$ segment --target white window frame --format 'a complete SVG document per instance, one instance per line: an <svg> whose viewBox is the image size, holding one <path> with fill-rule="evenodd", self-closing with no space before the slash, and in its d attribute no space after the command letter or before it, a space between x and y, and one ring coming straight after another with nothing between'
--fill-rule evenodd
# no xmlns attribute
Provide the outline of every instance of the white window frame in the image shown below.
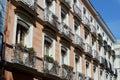
<svg viewBox="0 0 120 80"><path fill-rule="evenodd" d="M63 45L61 43L60 45L60 65L62 65L63 64L62 61L62 53L61 52L62 48L61 47L63 46L67 49L66 54L66 58L67 58L65 63L64 64L69 65L69 49Z"/></svg>
<svg viewBox="0 0 120 80"><path fill-rule="evenodd" d="M49 56L53 57L54 60L55 60L55 49L57 48L55 47L55 40L51 37L45 33L42 34L43 36L42 36L43 39L42 39L43 41L42 41L42 57L44 57L44 55L46 55L46 54L44 54L45 52L44 51L45 36L48 36L52 41L51 45L53 46L51 47L50 51L52 54L49 53ZM52 51L52 52L51 52Z"/></svg>
<svg viewBox="0 0 120 80"><path fill-rule="evenodd" d="M15 16L15 20L14 23L15 21L14 25L13 38L13 43L14 45L16 41L16 37L17 23L17 19L19 18L24 21L29 25L29 32L28 30L29 34L28 32L27 35L25 37L24 44L23 45L27 47L32 47L33 37L33 26L30 21L26 16L25 18L25 15L20 14L16 14Z"/></svg>

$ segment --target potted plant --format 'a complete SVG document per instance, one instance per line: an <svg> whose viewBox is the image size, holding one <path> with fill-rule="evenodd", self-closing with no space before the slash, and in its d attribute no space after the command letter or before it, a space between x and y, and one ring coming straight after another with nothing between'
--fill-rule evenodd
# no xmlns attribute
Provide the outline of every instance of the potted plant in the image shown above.
<svg viewBox="0 0 120 80"><path fill-rule="evenodd" d="M67 70L71 71L73 70L73 67L66 64L64 64L61 66L65 69L69 69Z"/></svg>
<svg viewBox="0 0 120 80"><path fill-rule="evenodd" d="M44 55L44 59L47 61L52 63L54 61L53 57L52 57L48 55Z"/></svg>

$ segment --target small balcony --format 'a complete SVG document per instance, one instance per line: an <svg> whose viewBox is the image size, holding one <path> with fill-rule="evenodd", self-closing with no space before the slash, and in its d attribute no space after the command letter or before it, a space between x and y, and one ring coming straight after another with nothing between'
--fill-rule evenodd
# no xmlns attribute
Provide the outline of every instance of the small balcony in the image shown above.
<svg viewBox="0 0 120 80"><path fill-rule="evenodd" d="M110 65L108 61L108 60L105 59L105 69L110 71Z"/></svg>
<svg viewBox="0 0 120 80"><path fill-rule="evenodd" d="M35 70L36 59L35 57L35 53L31 47L31 49L29 48L24 47L20 45L15 45L15 47L13 47L13 52L11 61L12 63L16 63L27 67L34 68Z"/></svg>
<svg viewBox="0 0 120 80"><path fill-rule="evenodd" d="M85 78L85 77L82 73L78 72L76 72L75 76L76 74L75 79L76 80L81 80Z"/></svg>
<svg viewBox="0 0 120 80"><path fill-rule="evenodd" d="M72 40L72 32L71 28L69 28L63 21L61 24L61 31L60 29L61 33L61 34L65 35L65 39L67 36L67 39L71 40L70 39Z"/></svg>
<svg viewBox="0 0 120 80"><path fill-rule="evenodd" d="M104 66L105 64L105 59L101 56L99 56L99 60L100 64Z"/></svg>
<svg viewBox="0 0 120 80"><path fill-rule="evenodd" d="M65 64L64 63L61 67L60 71L60 75L62 79L69 80L73 80L73 68L72 67Z"/></svg>
<svg viewBox="0 0 120 80"><path fill-rule="evenodd" d="M16 3L14 4L22 7L26 10L31 13L34 13L35 12L36 14L37 8L37 4L36 0L11 0ZM33 12L31 12L31 11L32 11Z"/></svg>
<svg viewBox="0 0 120 80"><path fill-rule="evenodd" d="M94 25L92 24L90 24L91 30L92 33L96 36L97 35L97 31Z"/></svg>
<svg viewBox="0 0 120 80"><path fill-rule="evenodd" d="M98 52L96 50L92 50L93 58L97 59L98 61L99 55L98 57Z"/></svg>
<svg viewBox="0 0 120 80"><path fill-rule="evenodd" d="M55 76L59 76L59 66L57 62L53 60L53 58L47 55L44 56L43 66L43 70L44 72Z"/></svg>
<svg viewBox="0 0 120 80"><path fill-rule="evenodd" d="M60 0L69 10L71 7L71 1L69 0Z"/></svg>
<svg viewBox="0 0 120 80"><path fill-rule="evenodd" d="M75 34L74 37L74 44L79 46L84 49L84 45L83 40L78 34Z"/></svg>
<svg viewBox="0 0 120 80"><path fill-rule="evenodd" d="M45 13L44 17L45 25L49 26L50 27L55 30L58 29L58 17L51 11L47 8L45 8Z"/></svg>
<svg viewBox="0 0 120 80"><path fill-rule="evenodd" d="M90 22L88 18L84 15L82 18L84 25L86 25L88 29L92 29L90 27Z"/></svg>
<svg viewBox="0 0 120 80"><path fill-rule="evenodd" d="M87 76L86 78L85 76L85 80L95 80Z"/></svg>
<svg viewBox="0 0 120 80"><path fill-rule="evenodd" d="M92 56L92 48L87 42L85 45L85 51L88 55Z"/></svg>
<svg viewBox="0 0 120 80"><path fill-rule="evenodd" d="M117 76L118 76L117 69L114 69L114 75Z"/></svg>
<svg viewBox="0 0 120 80"><path fill-rule="evenodd" d="M103 44L103 39L101 35L102 34L98 34L98 44L102 46Z"/></svg>
<svg viewBox="0 0 120 80"><path fill-rule="evenodd" d="M82 13L80 8L75 4L73 4L73 10L76 16L81 20L82 16Z"/></svg>

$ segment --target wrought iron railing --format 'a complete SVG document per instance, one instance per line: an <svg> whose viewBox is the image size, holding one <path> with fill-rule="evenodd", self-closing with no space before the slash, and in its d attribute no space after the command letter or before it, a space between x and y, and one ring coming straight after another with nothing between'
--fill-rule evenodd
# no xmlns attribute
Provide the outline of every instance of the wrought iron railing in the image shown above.
<svg viewBox="0 0 120 80"><path fill-rule="evenodd" d="M85 45L85 52L90 53L88 54L92 55L92 48L87 42Z"/></svg>
<svg viewBox="0 0 120 80"><path fill-rule="evenodd" d="M32 9L33 10L37 9L36 8L36 1L38 0L15 0L15 1L24 3L26 5Z"/></svg>
<svg viewBox="0 0 120 80"><path fill-rule="evenodd" d="M98 59L99 55L98 57L98 52L96 50L92 50L93 58Z"/></svg>
<svg viewBox="0 0 120 80"><path fill-rule="evenodd" d="M67 65L62 65L60 69L60 75L62 79L69 80L73 80L73 68Z"/></svg>
<svg viewBox="0 0 120 80"><path fill-rule="evenodd" d="M82 14L81 9L75 4L73 4L73 9L75 14L79 16L80 20L82 16Z"/></svg>
<svg viewBox="0 0 120 80"><path fill-rule="evenodd" d="M84 80L85 76L81 73L80 72L76 72L75 76L76 74L75 78L76 76L75 80Z"/></svg>
<svg viewBox="0 0 120 80"><path fill-rule="evenodd" d="M100 64L105 65L105 59L101 56L99 56L99 60Z"/></svg>
<svg viewBox="0 0 120 80"><path fill-rule="evenodd" d="M53 60L48 59L45 57L44 56L43 66L43 70L44 72L52 75L59 76L59 66L57 62Z"/></svg>
<svg viewBox="0 0 120 80"><path fill-rule="evenodd" d="M86 80L95 80L90 77L86 76L85 79Z"/></svg>
<svg viewBox="0 0 120 80"><path fill-rule="evenodd" d="M82 47L83 49L84 47L83 39L77 34L75 34L74 37L74 44L76 44Z"/></svg>
<svg viewBox="0 0 120 80"><path fill-rule="evenodd" d="M35 52L30 50L30 49L27 48L22 46L15 45L14 47L13 45L13 52L11 62L13 63L17 63L28 67L35 68L36 60L35 56Z"/></svg>
<svg viewBox="0 0 120 80"><path fill-rule="evenodd" d="M62 33L71 39L72 35L72 31L70 27L68 27L63 21L61 24L61 33Z"/></svg>
<svg viewBox="0 0 120 80"><path fill-rule="evenodd" d="M117 76L118 75L117 70L118 69L114 69L114 75Z"/></svg>
<svg viewBox="0 0 120 80"><path fill-rule="evenodd" d="M90 29L90 22L88 18L84 15L82 18L84 19L82 19L84 24L88 26Z"/></svg>
<svg viewBox="0 0 120 80"><path fill-rule="evenodd" d="M61 0L61 1L70 6L71 2L70 0Z"/></svg>
<svg viewBox="0 0 120 80"><path fill-rule="evenodd" d="M45 13L44 17L45 21L47 21L54 26L57 27L58 23L58 17L51 11L47 8L45 8Z"/></svg>
<svg viewBox="0 0 120 80"><path fill-rule="evenodd" d="M90 24L91 30L92 33L96 34L97 32L95 26L92 24Z"/></svg>

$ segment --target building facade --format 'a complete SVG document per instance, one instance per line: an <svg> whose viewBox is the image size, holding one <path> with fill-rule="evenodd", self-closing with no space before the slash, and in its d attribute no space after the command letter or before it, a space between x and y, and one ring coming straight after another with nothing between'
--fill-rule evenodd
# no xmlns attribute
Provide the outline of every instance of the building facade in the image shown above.
<svg viewBox="0 0 120 80"><path fill-rule="evenodd" d="M117 70L118 75L117 80L119 80L120 78L120 40L119 40L115 43L117 44L114 44L115 55L116 59L115 57L115 61L114 65Z"/></svg>
<svg viewBox="0 0 120 80"><path fill-rule="evenodd" d="M114 58L115 53L113 49L113 44L115 40L114 37L105 23L89 1L90 0L7 0L6 11L6 17L4 29L4 48L3 53L4 65L4 69L2 73L6 80L39 80L116 80L117 76L116 70L114 69L114 65L115 56Z"/></svg>

